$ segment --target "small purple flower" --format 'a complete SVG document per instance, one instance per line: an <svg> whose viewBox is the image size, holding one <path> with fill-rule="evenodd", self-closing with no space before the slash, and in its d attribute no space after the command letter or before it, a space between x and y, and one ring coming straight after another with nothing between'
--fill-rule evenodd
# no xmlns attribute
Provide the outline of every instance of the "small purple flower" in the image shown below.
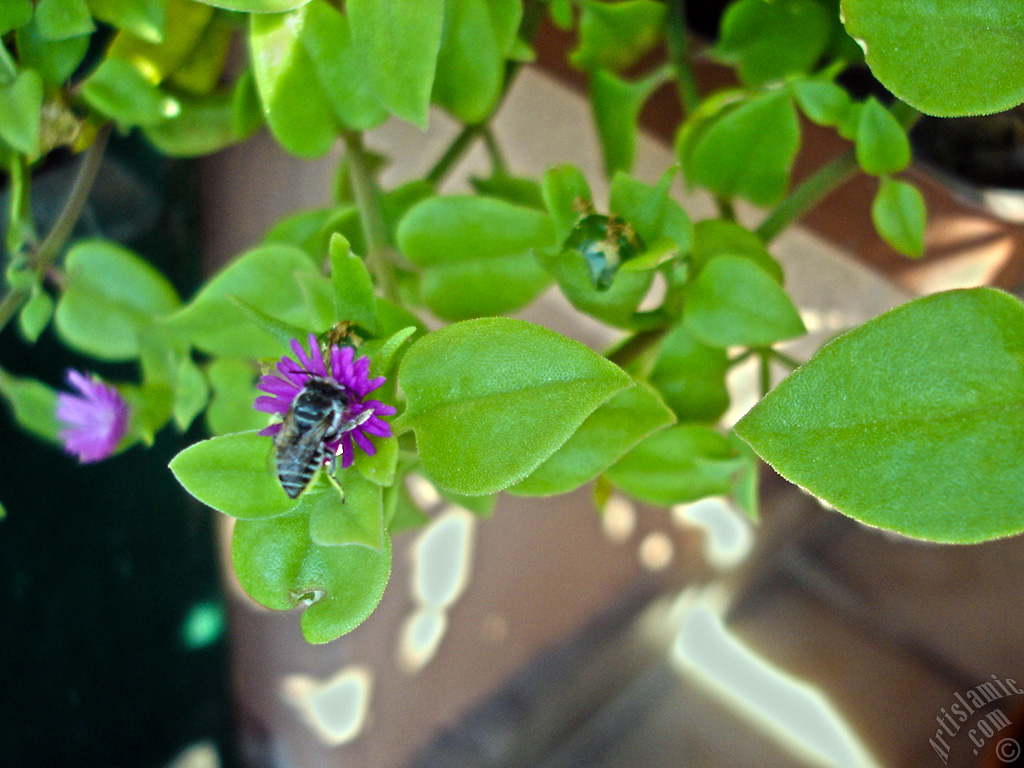
<svg viewBox="0 0 1024 768"><path fill-rule="evenodd" d="M116 389L91 376L69 369L67 373L67 382L80 393L59 392L57 396L56 417L65 427L59 434L66 451L77 456L82 464L100 461L112 455L128 429L129 407Z"/></svg>
<svg viewBox="0 0 1024 768"><path fill-rule="evenodd" d="M309 355L296 339L291 341L291 347L299 363L286 356L277 363L278 374L266 374L260 380L256 388L269 394L257 397L253 406L259 411L284 416L308 380L310 374L333 379L345 388L351 399L346 415L347 420L367 411L373 412L368 419L325 445L329 456L337 455L340 445L343 469L352 465L354 458L354 443L370 456L377 452L369 436L388 438L392 436L391 427L380 417L396 414L395 408L375 400L364 400L366 395L385 384L385 377L368 378L370 361L366 356L355 359L353 347L333 345L329 351L330 371L328 371L315 335L309 334ZM281 423L275 423L260 431L260 435L275 435L281 430Z"/></svg>

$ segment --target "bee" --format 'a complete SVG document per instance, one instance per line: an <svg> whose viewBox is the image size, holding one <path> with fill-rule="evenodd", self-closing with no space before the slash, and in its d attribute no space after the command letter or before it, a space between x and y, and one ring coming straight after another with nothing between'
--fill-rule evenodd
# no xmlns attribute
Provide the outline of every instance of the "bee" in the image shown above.
<svg viewBox="0 0 1024 768"><path fill-rule="evenodd" d="M336 454L328 455L325 444L337 439L340 435L357 427L373 415L370 409L348 419L347 411L351 401L346 389L334 380L310 373L309 379L294 399L283 420L281 429L273 439L278 478L283 488L290 498L297 498L308 486L319 468L329 462L329 472L332 477L336 467Z"/></svg>

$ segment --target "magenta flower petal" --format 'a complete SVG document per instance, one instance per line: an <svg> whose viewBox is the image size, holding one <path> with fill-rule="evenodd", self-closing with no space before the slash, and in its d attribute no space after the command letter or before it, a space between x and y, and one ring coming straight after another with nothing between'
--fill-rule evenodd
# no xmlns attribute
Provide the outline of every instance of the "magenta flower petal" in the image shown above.
<svg viewBox="0 0 1024 768"><path fill-rule="evenodd" d="M351 401L346 414L348 420L369 410L373 415L360 425L324 445L329 456L337 455L340 448L341 465L344 469L352 465L356 446L369 455L374 455L377 449L371 438L386 438L392 435L391 428L381 417L396 414L396 409L379 401L362 399L369 393L381 387L386 381L385 377L369 378L370 359L366 356L356 359L353 347L333 345L326 355L322 355L315 335L310 334L308 341L308 352L298 340L291 340L290 346L295 358L283 357L276 365L276 371L263 376L257 385L258 389L266 394L255 398L254 408L265 413L284 415L311 375L332 378L345 388ZM273 435L280 431L281 425L276 422L261 431L260 435Z"/></svg>
<svg viewBox="0 0 1024 768"><path fill-rule="evenodd" d="M77 456L81 464L100 461L111 456L127 432L129 417L129 407L117 390L98 379L70 369L67 373L67 381L78 393L59 392L57 396L56 417L63 425L59 435L67 452Z"/></svg>

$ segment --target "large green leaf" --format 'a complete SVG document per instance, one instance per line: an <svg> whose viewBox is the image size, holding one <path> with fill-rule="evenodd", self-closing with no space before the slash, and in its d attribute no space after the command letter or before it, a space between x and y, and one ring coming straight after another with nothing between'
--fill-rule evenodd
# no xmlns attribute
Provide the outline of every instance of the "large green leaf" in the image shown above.
<svg viewBox="0 0 1024 768"><path fill-rule="evenodd" d="M346 9L350 20L355 49L360 59L364 61L370 82L379 102L395 114L422 128L426 127L430 100L441 41L445 0L347 0Z"/></svg>
<svg viewBox="0 0 1024 768"><path fill-rule="evenodd" d="M82 96L93 108L125 125L152 125L176 116L180 111L180 105L177 100L163 93L132 64L122 59L105 59L100 65L81 85Z"/></svg>
<svg viewBox="0 0 1024 768"><path fill-rule="evenodd" d="M436 78L433 87L433 98L464 123L473 124L483 121L495 107L505 79L505 63L516 37L523 10L522 0L445 0L443 35L437 61Z"/></svg>
<svg viewBox="0 0 1024 768"><path fill-rule="evenodd" d="M613 484L632 496L651 503L666 505L689 502L706 496L727 493L731 487L731 478L742 466L743 460L736 455L727 438L709 427L697 425L678 425L655 433L643 441L605 473Z"/></svg>
<svg viewBox="0 0 1024 768"><path fill-rule="evenodd" d="M157 319L175 311L179 305L178 297L169 282L150 264L131 252L111 242L98 240L78 242L67 255L66 262L67 284L56 309L55 319L57 330L70 346L102 359L111 360L129 359L140 354L139 333Z"/></svg>
<svg viewBox="0 0 1024 768"><path fill-rule="evenodd" d="M50 40L61 40L77 36L90 34L95 28L87 6L85 0L39 0L35 10L36 22L43 37Z"/></svg>
<svg viewBox="0 0 1024 768"><path fill-rule="evenodd" d="M262 429L267 423L267 415L253 409L253 402L260 393L255 387L257 371L251 362L245 360L222 357L213 361L206 370L212 393L206 413L207 426L214 435L220 435Z"/></svg>
<svg viewBox="0 0 1024 768"><path fill-rule="evenodd" d="M800 136L798 117L790 94L784 88L754 96L738 106L725 110L693 138L692 146L681 140L681 158L687 180L692 183L706 186L722 197L742 196L757 204L768 205L776 203L786 191L790 170L799 148Z"/></svg>
<svg viewBox="0 0 1024 768"><path fill-rule="evenodd" d="M981 288L936 294L910 302L834 339L774 390L737 424L737 432L778 472L857 520L921 539L945 542L977 542L1024 531L1024 323L1024 308L1015 298L992 289Z"/></svg>
<svg viewBox="0 0 1024 768"><path fill-rule="evenodd" d="M723 18L716 52L720 58L737 65L741 78L750 86L758 86L794 74L806 72L816 64L825 50L831 31L828 12L823 5L815 0L739 0L728 7Z"/></svg>
<svg viewBox="0 0 1024 768"><path fill-rule="evenodd" d="M0 397L10 405L15 421L22 427L38 437L51 442L58 442L59 425L55 417L57 398L57 393L50 387L34 379L14 377L0 369Z"/></svg>
<svg viewBox="0 0 1024 768"><path fill-rule="evenodd" d="M896 96L925 113L938 116L958 116L999 112L1024 101L1024 11L1019 0L943 0L841 0L842 16L848 32L861 43L873 74Z"/></svg>
<svg viewBox="0 0 1024 768"><path fill-rule="evenodd" d="M204 504L239 519L258 519L280 515L296 507L297 501L288 497L278 481L273 465L273 439L251 432L244 432L216 437L196 443L177 454L170 463L170 468L183 487Z"/></svg>
<svg viewBox="0 0 1024 768"><path fill-rule="evenodd" d="M4 34L28 24L32 20L34 8L31 0L8 0L0 6L0 34Z"/></svg>
<svg viewBox="0 0 1024 768"><path fill-rule="evenodd" d="M686 290L686 302L684 308L684 325L695 337L706 344L718 347L741 346L763 346L804 334L806 330L797 310L785 292L771 276L749 259L736 256L719 256L710 261Z"/></svg>
<svg viewBox="0 0 1024 768"><path fill-rule="evenodd" d="M253 599L272 610L287 610L302 605L308 605L301 618L302 635L311 643L326 643L352 630L370 615L380 599L390 575L391 549L388 541L380 552L365 546L319 546L310 539L310 515L298 512L270 520L240 521L235 526L232 542L232 561L241 585Z"/></svg>
<svg viewBox="0 0 1024 768"><path fill-rule="evenodd" d="M524 480L508 489L513 494L532 496L547 496L569 492L599 475L642 439L656 430L674 423L675 416L656 395L643 385L637 385L618 393L592 413L566 443Z"/></svg>
<svg viewBox="0 0 1024 768"><path fill-rule="evenodd" d="M315 273L315 269L307 254L295 247L283 245L265 245L245 253L214 277L193 300L168 320L170 325L197 347L207 352L238 357L278 356L283 349L281 342L272 334L254 322L233 299L237 299L272 317L303 329L314 330L302 290L295 277L296 273Z"/></svg>
<svg viewBox="0 0 1024 768"><path fill-rule="evenodd" d="M38 22L35 21L17 30L16 39L19 60L22 66L37 71L46 84L58 86L63 85L81 62L89 46L90 38L87 34L59 40L49 40L40 33Z"/></svg>
<svg viewBox="0 0 1024 768"><path fill-rule="evenodd" d="M416 342L405 356L398 380L408 399L408 409L396 426L416 429L419 453L425 470L439 486L455 493L473 496L493 493L521 480L561 447L599 405L634 382L622 370L577 342L525 321L501 318L464 321L428 335Z"/></svg>
<svg viewBox="0 0 1024 768"><path fill-rule="evenodd" d="M381 551L385 544L384 516L381 487L365 479L355 470L350 469L341 473L338 480L344 491L343 496L325 480L320 483L325 487L312 490L303 496L298 511L310 514L310 535L313 543L325 546L337 546L355 544Z"/></svg>
<svg viewBox="0 0 1024 768"><path fill-rule="evenodd" d="M403 253L423 270L422 295L425 302L440 317L450 320L505 313L520 308L538 295L551 280L534 258L531 249L551 244L555 238L551 218L542 212L493 199L474 196L432 197L416 205L403 218L398 229L398 243Z"/></svg>
<svg viewBox="0 0 1024 768"><path fill-rule="evenodd" d="M167 0L87 0L90 11L98 19L118 28L130 31L141 39L154 43L160 43L164 35L167 10Z"/></svg>
<svg viewBox="0 0 1024 768"><path fill-rule="evenodd" d="M634 64L658 43L665 20L667 8L664 4L653 0L624 0L620 2L605 2L601 0L581 0L582 14L580 24L579 45L570 56L572 63L582 69L609 69L619 71L627 68Z"/></svg>

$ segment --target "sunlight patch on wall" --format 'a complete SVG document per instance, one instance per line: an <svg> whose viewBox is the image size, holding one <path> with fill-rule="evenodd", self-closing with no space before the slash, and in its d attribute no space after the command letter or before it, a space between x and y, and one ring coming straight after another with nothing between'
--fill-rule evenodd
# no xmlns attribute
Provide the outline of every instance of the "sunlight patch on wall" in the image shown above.
<svg viewBox="0 0 1024 768"><path fill-rule="evenodd" d="M861 742L820 691L788 674L748 649L725 626L704 596L689 606L671 655L674 664L688 677L707 688L721 699L723 704L738 712L794 753L824 768L877 768Z"/></svg>
<svg viewBox="0 0 1024 768"><path fill-rule="evenodd" d="M372 688L372 674L368 668L360 666L348 666L326 681L320 681L306 675L293 675L285 677L281 682L282 694L287 702L298 710L303 719L325 744L336 746L352 741L361 733L365 725Z"/></svg>
<svg viewBox="0 0 1024 768"><path fill-rule="evenodd" d="M750 524L728 499L722 497L710 497L693 503L673 506L671 510L673 521L681 527L699 527L704 533L704 555L707 562L715 568L724 569L734 567L747 557L753 545L753 537Z"/></svg>

